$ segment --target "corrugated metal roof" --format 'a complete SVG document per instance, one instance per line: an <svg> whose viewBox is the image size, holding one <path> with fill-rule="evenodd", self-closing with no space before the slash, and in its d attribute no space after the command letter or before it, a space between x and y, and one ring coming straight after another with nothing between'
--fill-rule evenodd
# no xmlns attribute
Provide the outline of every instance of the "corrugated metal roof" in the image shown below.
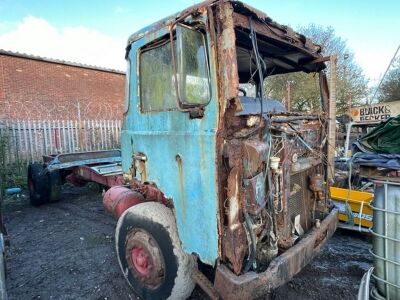
<svg viewBox="0 0 400 300"><path fill-rule="evenodd" d="M116 73L118 74L125 75L125 72L120 70L90 65L79 63L73 62L57 59L50 58L33 55L28 54L24 53L15 52L2 49L0 49L0 55L12 56L17 57L23 58L40 61L52 63L59 64L76 67L106 72Z"/></svg>

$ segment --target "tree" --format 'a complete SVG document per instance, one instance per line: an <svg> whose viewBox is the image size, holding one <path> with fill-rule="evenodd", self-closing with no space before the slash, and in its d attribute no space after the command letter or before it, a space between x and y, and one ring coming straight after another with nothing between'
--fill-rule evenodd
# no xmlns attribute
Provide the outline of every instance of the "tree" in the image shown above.
<svg viewBox="0 0 400 300"><path fill-rule="evenodd" d="M336 54L338 58L337 63L337 101L336 106L337 110L337 114L342 114L348 111L349 104L350 100L353 106L360 104L367 95L367 82L361 68L354 62L354 55L348 48L345 41L340 37L336 36L334 29L331 27L324 27L313 24L308 25L310 26L298 28L298 31L308 37L315 43L321 45L322 49L322 54L326 56ZM291 89L291 111L314 111L318 109L320 101L319 84L318 76L301 72L278 75L267 78L265 87L267 95L272 98L281 99L285 98L287 94L287 85L290 81ZM327 75L329 75L329 62L328 69Z"/></svg>
<svg viewBox="0 0 400 300"><path fill-rule="evenodd" d="M388 71L388 72L381 85L379 91L379 98L380 102L387 102L391 101L400 100L400 58L398 58L394 63L392 69Z"/></svg>

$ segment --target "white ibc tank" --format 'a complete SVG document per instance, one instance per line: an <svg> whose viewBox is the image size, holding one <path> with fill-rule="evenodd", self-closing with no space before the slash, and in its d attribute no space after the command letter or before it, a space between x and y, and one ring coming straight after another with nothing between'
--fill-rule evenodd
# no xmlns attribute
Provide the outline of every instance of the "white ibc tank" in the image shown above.
<svg viewBox="0 0 400 300"><path fill-rule="evenodd" d="M374 222L372 230L373 238L373 243L372 254L374 257L374 272L372 276L376 279L376 284L380 295L389 300L400 300L400 183L376 181L375 186L374 199L371 205L373 209L373 218Z"/></svg>

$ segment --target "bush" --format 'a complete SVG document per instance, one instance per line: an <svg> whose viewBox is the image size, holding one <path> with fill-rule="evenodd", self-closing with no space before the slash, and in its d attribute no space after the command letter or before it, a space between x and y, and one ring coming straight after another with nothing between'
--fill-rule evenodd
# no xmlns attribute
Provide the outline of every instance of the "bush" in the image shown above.
<svg viewBox="0 0 400 300"><path fill-rule="evenodd" d="M22 167L22 163L18 163L17 165L7 163L8 151L8 144L9 140L8 136L0 136L0 165L2 166L0 169L0 194L3 195L5 188L10 187L17 187L26 188L26 181L25 168Z"/></svg>

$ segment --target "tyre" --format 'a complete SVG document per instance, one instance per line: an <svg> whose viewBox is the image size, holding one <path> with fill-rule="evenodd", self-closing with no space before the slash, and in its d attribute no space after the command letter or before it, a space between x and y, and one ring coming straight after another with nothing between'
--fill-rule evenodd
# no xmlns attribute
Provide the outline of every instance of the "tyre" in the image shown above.
<svg viewBox="0 0 400 300"><path fill-rule="evenodd" d="M37 206L48 202L49 188L49 178L46 173L45 166L42 164L35 163L29 165L28 170L28 185L30 201L31 205Z"/></svg>
<svg viewBox="0 0 400 300"><path fill-rule="evenodd" d="M159 203L153 202L146 202L134 206L128 209L119 219L116 230L116 250L120 266L124 276L135 293L143 299L185 299L189 297L195 286L192 276L192 271L195 266L195 262L192 256L183 252L177 232L174 215L170 209Z"/></svg>
<svg viewBox="0 0 400 300"><path fill-rule="evenodd" d="M62 186L60 174L58 170L48 172L43 164L34 163L28 166L28 186L30 199L30 203L35 206L41 205L50 202L55 202L59 200Z"/></svg>
<svg viewBox="0 0 400 300"><path fill-rule="evenodd" d="M49 191L48 198L49 202L56 202L60 200L62 182L59 170L55 170L53 171L52 171L47 174L49 183Z"/></svg>

